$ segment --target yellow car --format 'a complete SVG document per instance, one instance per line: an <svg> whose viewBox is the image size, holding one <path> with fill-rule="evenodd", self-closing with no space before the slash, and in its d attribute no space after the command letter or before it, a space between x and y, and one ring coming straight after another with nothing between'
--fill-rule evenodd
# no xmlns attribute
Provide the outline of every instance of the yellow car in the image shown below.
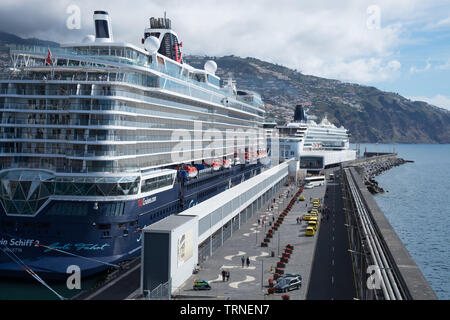
<svg viewBox="0 0 450 320"><path fill-rule="evenodd" d="M317 208L317 209L321 206L319 204L315 203L314 205L313 203L313 208Z"/></svg>
<svg viewBox="0 0 450 320"><path fill-rule="evenodd" d="M315 232L313 227L308 226L306 229L305 234L307 236L314 236Z"/></svg>
<svg viewBox="0 0 450 320"><path fill-rule="evenodd" d="M311 210L310 214L317 215L319 214L318 210L314 208L314 209Z"/></svg>
<svg viewBox="0 0 450 320"><path fill-rule="evenodd" d="M313 218L315 217L309 214L305 214L304 216L303 214L302 220L308 221L312 218Z"/></svg>
<svg viewBox="0 0 450 320"><path fill-rule="evenodd" d="M316 198L312 200L313 202L314 204L315 202L320 203L320 200L317 198Z"/></svg>
<svg viewBox="0 0 450 320"><path fill-rule="evenodd" d="M318 228L317 224L317 221L315 220L309 220L308 225L308 227L311 227L315 230L313 231L317 231L317 226Z"/></svg>
<svg viewBox="0 0 450 320"><path fill-rule="evenodd" d="M299 201L305 201L305 198L302 194L299 198Z"/></svg>
<svg viewBox="0 0 450 320"><path fill-rule="evenodd" d="M307 221L315 221L318 226L319 221L318 217L314 216L313 216Z"/></svg>

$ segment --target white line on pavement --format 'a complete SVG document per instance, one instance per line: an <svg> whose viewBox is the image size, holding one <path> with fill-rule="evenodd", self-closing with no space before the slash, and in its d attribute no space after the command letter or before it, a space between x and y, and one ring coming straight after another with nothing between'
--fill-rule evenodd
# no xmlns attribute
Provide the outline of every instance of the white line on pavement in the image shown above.
<svg viewBox="0 0 450 320"><path fill-rule="evenodd" d="M245 255L246 253L247 252L239 251L237 254L233 255L225 256L224 259L231 261L233 257Z"/></svg>
<svg viewBox="0 0 450 320"><path fill-rule="evenodd" d="M221 266L221 269L238 269L249 270L253 270L257 268L254 266L245 267L237 266L228 266L225 265Z"/></svg>
<svg viewBox="0 0 450 320"><path fill-rule="evenodd" d="M249 276L247 275L245 280L241 281L238 281L230 283L229 286L236 289L238 288L240 284L248 282L251 282L255 280L255 278L251 276Z"/></svg>

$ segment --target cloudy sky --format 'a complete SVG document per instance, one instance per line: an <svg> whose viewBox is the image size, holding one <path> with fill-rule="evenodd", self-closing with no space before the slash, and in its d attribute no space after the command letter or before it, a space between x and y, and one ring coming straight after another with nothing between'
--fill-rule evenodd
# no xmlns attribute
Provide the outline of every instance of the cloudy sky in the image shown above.
<svg viewBox="0 0 450 320"><path fill-rule="evenodd" d="M131 1L103 0L90 1L80 0L0 0L0 30L16 34L24 38L32 37L64 43L79 41L87 34L93 34L92 14L94 10L107 10L111 16L115 40L129 42L138 45L151 16L162 17L165 10L183 45L184 54L196 54L217 56L233 54L244 57L250 56L296 69L306 74L375 86L383 90L396 92L410 98L423 100L450 110L450 0L307 0L188 0L135 0Z"/></svg>

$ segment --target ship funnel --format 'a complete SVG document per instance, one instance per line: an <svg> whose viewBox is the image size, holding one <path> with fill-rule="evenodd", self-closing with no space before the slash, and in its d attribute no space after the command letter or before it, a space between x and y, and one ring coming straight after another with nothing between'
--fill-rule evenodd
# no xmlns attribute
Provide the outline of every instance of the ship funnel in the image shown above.
<svg viewBox="0 0 450 320"><path fill-rule="evenodd" d="M306 112L305 111L302 105L296 105L296 107L294 115L294 122L306 122L307 120Z"/></svg>
<svg viewBox="0 0 450 320"><path fill-rule="evenodd" d="M94 11L94 17L93 15L95 26L95 41L98 42L113 42L113 36L112 32L111 21L108 12L104 11Z"/></svg>

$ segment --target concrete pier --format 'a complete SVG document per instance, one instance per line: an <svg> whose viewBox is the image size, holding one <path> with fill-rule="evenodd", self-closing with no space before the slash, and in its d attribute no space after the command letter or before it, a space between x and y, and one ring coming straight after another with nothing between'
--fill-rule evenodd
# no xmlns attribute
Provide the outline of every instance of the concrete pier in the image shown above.
<svg viewBox="0 0 450 320"><path fill-rule="evenodd" d="M416 300L435 300L437 297L415 262L381 210L376 203L373 197L364 183L363 178L353 166L340 170L344 179L343 190L348 223L349 238L353 264L355 271L355 280L359 299ZM371 274L368 269L379 271Z"/></svg>

